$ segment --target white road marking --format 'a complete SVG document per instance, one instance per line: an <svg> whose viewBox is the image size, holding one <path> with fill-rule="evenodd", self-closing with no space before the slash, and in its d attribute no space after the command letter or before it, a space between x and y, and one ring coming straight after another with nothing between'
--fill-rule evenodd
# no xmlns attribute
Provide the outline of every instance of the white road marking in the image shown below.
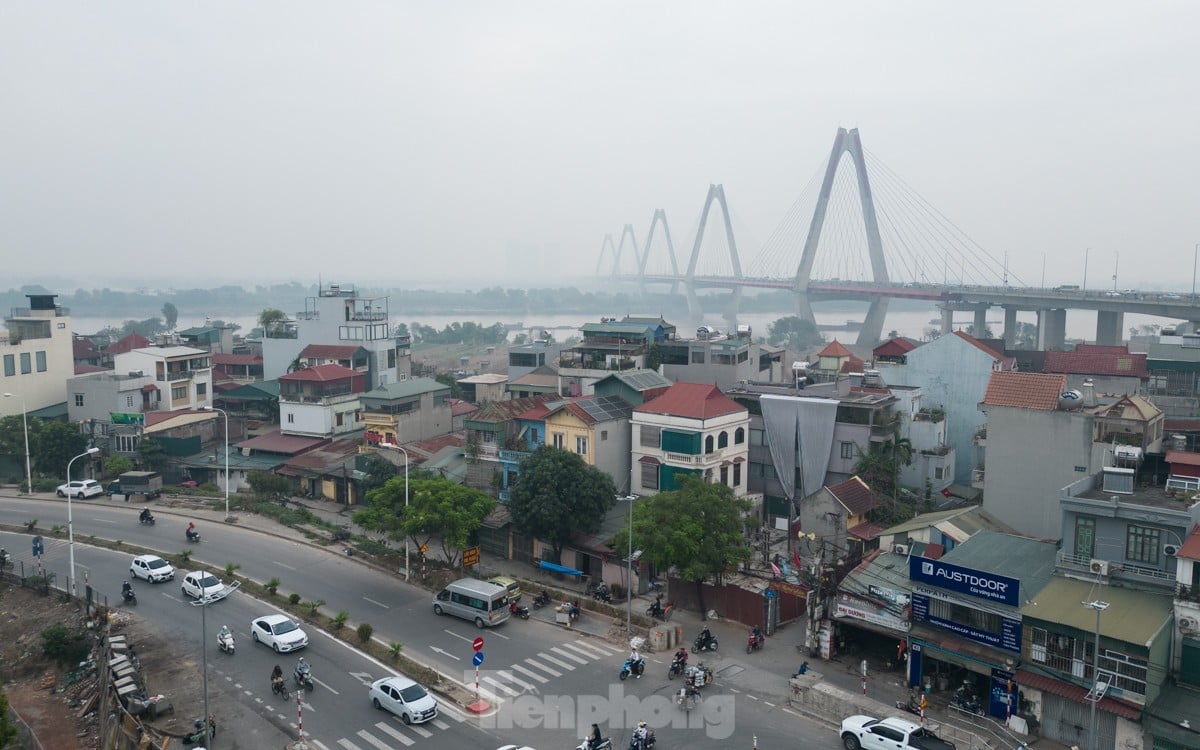
<svg viewBox="0 0 1200 750"><path fill-rule="evenodd" d="M579 657L558 647L553 647L549 650L567 659L569 659L581 665L585 665L589 663L588 660Z"/></svg>
<svg viewBox="0 0 1200 750"><path fill-rule="evenodd" d="M384 609L390 609L389 606L377 601L365 596L361 597L366 601L380 607Z"/></svg>
<svg viewBox="0 0 1200 750"><path fill-rule="evenodd" d="M776 704L769 702L764 700L765 705L767 705L773 708L777 707Z"/></svg>
<svg viewBox="0 0 1200 750"><path fill-rule="evenodd" d="M414 724L407 727L409 730L414 732L424 738L429 738L434 734L422 726Z"/></svg>
<svg viewBox="0 0 1200 750"><path fill-rule="evenodd" d="M312 677L313 681L318 685L323 687L335 695L339 695L341 694L330 686L319 679Z"/></svg>
<svg viewBox="0 0 1200 750"><path fill-rule="evenodd" d="M447 717L452 719L457 722L463 722L466 720L466 716L457 712L452 712L446 711L444 705L439 704L439 717ZM438 720L434 719L435 723Z"/></svg>
<svg viewBox="0 0 1200 750"><path fill-rule="evenodd" d="M525 662L539 669L540 669L554 677L562 677L564 674L541 664L528 657Z"/></svg>
<svg viewBox="0 0 1200 750"><path fill-rule="evenodd" d="M381 750L393 750L387 744L375 738L375 737L365 730L360 730L355 734L369 744ZM410 746L414 741L406 737L401 741Z"/></svg>
<svg viewBox="0 0 1200 750"><path fill-rule="evenodd" d="M502 634L494 630L488 631L488 637L494 636L503 639L507 640L511 640L511 637Z"/></svg>
<svg viewBox="0 0 1200 750"><path fill-rule="evenodd" d="M591 651L577 644L565 643L562 646L591 660L600 659L609 656L605 654L600 654Z"/></svg>
<svg viewBox="0 0 1200 750"><path fill-rule="evenodd" d="M352 742L348 740L343 738L338 740L337 744L341 746L347 750L362 750Z"/></svg>
<svg viewBox="0 0 1200 750"><path fill-rule="evenodd" d="M321 750L329 750L323 743L316 739L308 738L307 742L317 746Z"/></svg>
<svg viewBox="0 0 1200 750"><path fill-rule="evenodd" d="M481 678L481 682L489 684L497 688L510 696L514 697L521 696L520 692L509 687L501 682L490 676L485 676Z"/></svg>
<svg viewBox="0 0 1200 750"><path fill-rule="evenodd" d="M275 564L289 570L296 571L299 569L278 561L271 561Z"/></svg>
<svg viewBox="0 0 1200 750"><path fill-rule="evenodd" d="M575 669L574 665L564 662L545 653L542 653L538 656L561 668L571 671ZM560 674L555 676L562 676Z"/></svg>
<svg viewBox="0 0 1200 750"><path fill-rule="evenodd" d="M391 726L386 722L379 722L374 726L379 730L408 746L414 744L414 740L408 737L395 728Z"/></svg>
<svg viewBox="0 0 1200 750"><path fill-rule="evenodd" d="M465 637L447 629L443 629L444 632L451 636L462 640L469 643L472 643L474 639Z"/></svg>
<svg viewBox="0 0 1200 750"><path fill-rule="evenodd" d="M620 652L592 642L575 642L572 646L576 648L595 652L602 657L612 656Z"/></svg>
<svg viewBox="0 0 1200 750"><path fill-rule="evenodd" d="M508 681L521 687L526 690L532 691L537 689L531 684L517 678L510 672L503 670L497 670L496 674Z"/></svg>
<svg viewBox="0 0 1200 750"><path fill-rule="evenodd" d="M91 521L95 522L113 524L114 526L117 522L112 520L97 518L92 518Z"/></svg>
<svg viewBox="0 0 1200 750"><path fill-rule="evenodd" d="M442 730L446 730L449 729L449 725L437 718L430 720L432 724Z"/></svg>
<svg viewBox="0 0 1200 750"><path fill-rule="evenodd" d="M518 664L513 664L511 668L543 684L548 683L548 679Z"/></svg>

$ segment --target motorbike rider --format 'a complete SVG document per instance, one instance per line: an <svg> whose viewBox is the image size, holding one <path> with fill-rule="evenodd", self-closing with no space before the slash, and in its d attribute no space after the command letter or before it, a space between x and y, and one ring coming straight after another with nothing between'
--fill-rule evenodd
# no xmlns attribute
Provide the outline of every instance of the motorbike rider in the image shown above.
<svg viewBox="0 0 1200 750"><path fill-rule="evenodd" d="M295 670L295 674L299 679L302 682L309 678L311 671L311 665L301 656L298 660Z"/></svg>
<svg viewBox="0 0 1200 750"><path fill-rule="evenodd" d="M271 676L272 690L277 691L281 687L284 681L282 669L281 669L280 665L276 664L273 669Z"/></svg>
<svg viewBox="0 0 1200 750"><path fill-rule="evenodd" d="M711 633L707 625L705 625L699 635L698 638L700 648L706 648L711 643L712 637Z"/></svg>
<svg viewBox="0 0 1200 750"><path fill-rule="evenodd" d="M577 601L573 601L568 603L567 607L569 616L571 620L576 620L579 618L581 610Z"/></svg>
<svg viewBox="0 0 1200 750"><path fill-rule="evenodd" d="M593 723L592 726L591 732L587 738L589 750L594 750L601 744L603 740L597 723Z"/></svg>
<svg viewBox="0 0 1200 750"><path fill-rule="evenodd" d="M634 674L636 679L640 679L644 670L644 662L636 646L632 646L631 653L629 659L631 666L631 670Z"/></svg>
<svg viewBox="0 0 1200 750"><path fill-rule="evenodd" d="M645 721L639 721L636 729L634 730L632 738L635 742L635 746L641 750L645 750L649 732Z"/></svg>
<svg viewBox="0 0 1200 750"><path fill-rule="evenodd" d="M139 516L139 520L142 522L147 522L152 519L152 515L149 508L143 508Z"/></svg>
<svg viewBox="0 0 1200 750"><path fill-rule="evenodd" d="M755 646L761 645L764 639L764 635L760 627L756 625L752 628L751 635L753 642Z"/></svg>
<svg viewBox="0 0 1200 750"><path fill-rule="evenodd" d="M218 633L218 641L221 642L232 638L232 632L228 625L222 625Z"/></svg>
<svg viewBox="0 0 1200 750"><path fill-rule="evenodd" d="M686 667L688 659L688 653L686 648L681 647L674 655L674 661L678 663L683 667Z"/></svg>
<svg viewBox="0 0 1200 750"><path fill-rule="evenodd" d="M131 583L127 580L125 580L122 585L122 594L123 598L127 600L133 597L133 589Z"/></svg>
<svg viewBox="0 0 1200 750"><path fill-rule="evenodd" d="M195 526L194 522L190 522L185 532L186 537L191 540L196 540L199 536L198 532L195 530Z"/></svg>

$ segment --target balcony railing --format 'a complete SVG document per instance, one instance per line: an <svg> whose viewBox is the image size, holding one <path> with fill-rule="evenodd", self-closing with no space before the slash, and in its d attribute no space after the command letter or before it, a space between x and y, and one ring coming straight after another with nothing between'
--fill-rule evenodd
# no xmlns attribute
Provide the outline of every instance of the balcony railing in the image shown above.
<svg viewBox="0 0 1200 750"><path fill-rule="evenodd" d="M349 320L356 321L380 321L384 320L388 317L386 312L382 311L351 311L349 314Z"/></svg>
<svg viewBox="0 0 1200 750"><path fill-rule="evenodd" d="M971 482L973 488L982 488L984 484L985 474L985 469L974 469L972 472Z"/></svg>
<svg viewBox="0 0 1200 750"><path fill-rule="evenodd" d="M1122 562L1111 562L1109 568L1109 575L1122 574L1146 578L1161 583L1165 582L1176 583L1175 574L1158 569ZM1092 558L1077 555L1065 550L1061 550L1056 557L1060 566L1090 572Z"/></svg>
<svg viewBox="0 0 1200 750"><path fill-rule="evenodd" d="M160 375L157 379L159 382L165 381L170 382L194 378L194 371L188 370L184 370L182 371L171 371L166 373L165 376Z"/></svg>

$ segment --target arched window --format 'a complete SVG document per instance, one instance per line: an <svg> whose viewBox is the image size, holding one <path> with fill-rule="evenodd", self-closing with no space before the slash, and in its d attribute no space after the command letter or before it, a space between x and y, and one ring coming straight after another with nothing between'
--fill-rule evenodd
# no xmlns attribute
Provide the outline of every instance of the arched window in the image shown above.
<svg viewBox="0 0 1200 750"><path fill-rule="evenodd" d="M717 444L718 448L724 448L728 447L728 432L722 431L719 435Z"/></svg>
<svg viewBox="0 0 1200 750"><path fill-rule="evenodd" d="M734 439L735 445L739 445L745 442L745 432L744 428L739 427L735 432L735 437Z"/></svg>
<svg viewBox="0 0 1200 750"><path fill-rule="evenodd" d="M705 438L705 453L710 453L714 452L714 439L712 435L710 435Z"/></svg>

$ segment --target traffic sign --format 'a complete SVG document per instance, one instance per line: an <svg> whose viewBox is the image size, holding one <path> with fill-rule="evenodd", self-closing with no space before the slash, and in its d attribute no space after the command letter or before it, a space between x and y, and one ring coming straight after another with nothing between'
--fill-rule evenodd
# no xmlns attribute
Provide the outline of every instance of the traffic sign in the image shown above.
<svg viewBox="0 0 1200 750"><path fill-rule="evenodd" d="M36 557L44 554L44 545L42 536L39 535L32 538L32 555Z"/></svg>
<svg viewBox="0 0 1200 750"><path fill-rule="evenodd" d="M473 566L479 563L480 559L480 550L479 546L473 546L464 549L463 554L462 565L465 567Z"/></svg>
<svg viewBox="0 0 1200 750"><path fill-rule="evenodd" d="M481 637L477 637L472 641L472 646L474 651L478 652L482 650L484 645L484 639Z"/></svg>
<svg viewBox="0 0 1200 750"><path fill-rule="evenodd" d="M482 651L477 651L474 655L472 659L474 666L478 667L484 663L484 655Z"/></svg>

